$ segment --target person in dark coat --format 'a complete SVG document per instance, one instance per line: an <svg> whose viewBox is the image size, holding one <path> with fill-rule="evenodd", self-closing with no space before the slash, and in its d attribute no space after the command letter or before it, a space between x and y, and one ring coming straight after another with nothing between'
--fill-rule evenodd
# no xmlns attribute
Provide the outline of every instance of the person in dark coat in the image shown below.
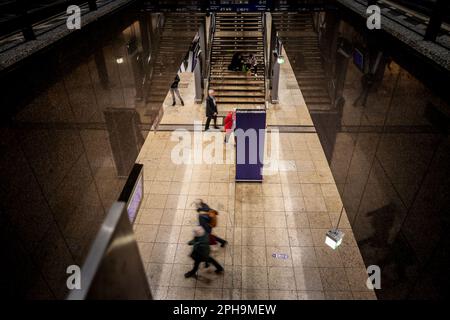
<svg viewBox="0 0 450 320"><path fill-rule="evenodd" d="M180 78L177 73L171 86L170 91L172 96L173 102L172 106L175 106L176 104L175 94L179 99L181 103L182 106L184 106L184 102L180 94L178 87L180 80Z"/></svg>
<svg viewBox="0 0 450 320"><path fill-rule="evenodd" d="M193 246L193 250L190 257L194 260L194 265L192 270L184 274L186 278L196 276L197 271L201 262L212 263L216 268L215 272L220 274L223 270L223 267L213 258L210 256L209 235L205 231L203 227L197 226L194 230L194 239L189 242L188 244Z"/></svg>
<svg viewBox="0 0 450 320"><path fill-rule="evenodd" d="M228 70L233 71L242 71L242 68L244 64L243 58L241 53L240 52L236 52L233 56L231 62L228 67Z"/></svg>
<svg viewBox="0 0 450 320"><path fill-rule="evenodd" d="M214 90L209 90L208 94L209 94L206 100L206 116L207 118L205 126L205 131L209 130L209 126L212 118L214 121L214 128L216 129L220 129L217 125L217 116L218 112L217 105L215 98L215 94Z"/></svg>
<svg viewBox="0 0 450 320"><path fill-rule="evenodd" d="M199 214L198 218L199 220L199 225L203 227L207 234L209 234L210 244L212 245L217 243L218 241L221 245L222 248L229 242L217 236L212 234L212 230L217 224L217 215L219 214L215 209L210 208L208 204L204 203L202 199L198 199L195 203L197 209L196 209Z"/></svg>

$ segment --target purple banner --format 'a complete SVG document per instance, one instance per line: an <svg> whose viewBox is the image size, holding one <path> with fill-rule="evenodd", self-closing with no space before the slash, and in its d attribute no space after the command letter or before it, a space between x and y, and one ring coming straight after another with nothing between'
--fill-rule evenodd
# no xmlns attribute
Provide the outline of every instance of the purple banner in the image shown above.
<svg viewBox="0 0 450 320"><path fill-rule="evenodd" d="M250 109L236 109L236 123L235 136L237 141L236 148L236 181L263 181L262 173L263 163L266 120L266 110Z"/></svg>

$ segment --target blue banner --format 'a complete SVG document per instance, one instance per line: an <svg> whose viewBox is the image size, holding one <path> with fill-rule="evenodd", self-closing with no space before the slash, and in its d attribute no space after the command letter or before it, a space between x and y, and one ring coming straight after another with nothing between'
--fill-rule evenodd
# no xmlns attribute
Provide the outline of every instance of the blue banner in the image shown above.
<svg viewBox="0 0 450 320"><path fill-rule="evenodd" d="M236 172L235 181L257 181L261 182L263 179L262 173L264 157L264 150L266 119L266 110L250 109L236 109L236 127L235 131L236 143Z"/></svg>

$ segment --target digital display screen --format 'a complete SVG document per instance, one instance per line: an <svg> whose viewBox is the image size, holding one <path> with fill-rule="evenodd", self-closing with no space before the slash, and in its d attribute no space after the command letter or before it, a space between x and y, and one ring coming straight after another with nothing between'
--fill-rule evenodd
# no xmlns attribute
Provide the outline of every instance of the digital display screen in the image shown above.
<svg viewBox="0 0 450 320"><path fill-rule="evenodd" d="M142 174L141 174L138 179L135 186L134 190L129 200L127 208L128 216L131 223L133 223L135 219L141 203L143 198L143 183Z"/></svg>
<svg viewBox="0 0 450 320"><path fill-rule="evenodd" d="M144 191L143 176L143 165L135 163L133 167L130 174L120 195L118 200L126 203L127 212L131 224L133 224L139 210L141 203L143 200Z"/></svg>
<svg viewBox="0 0 450 320"><path fill-rule="evenodd" d="M247 12L264 11L268 8L265 0L210 0L209 3L209 11L219 11L242 12Z"/></svg>

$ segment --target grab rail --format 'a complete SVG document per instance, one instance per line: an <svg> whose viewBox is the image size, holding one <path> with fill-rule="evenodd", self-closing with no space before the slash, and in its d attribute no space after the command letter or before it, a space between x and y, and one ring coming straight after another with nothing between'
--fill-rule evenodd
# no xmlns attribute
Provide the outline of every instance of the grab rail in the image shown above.
<svg viewBox="0 0 450 320"><path fill-rule="evenodd" d="M266 14L262 13L263 36L263 40L264 50L263 54L264 62L264 88L265 104L265 108L267 108L267 103L269 99L269 94L268 96L269 90L268 86L269 84L268 80L269 72L269 62L267 48L267 27Z"/></svg>
<svg viewBox="0 0 450 320"><path fill-rule="evenodd" d="M214 38L215 30L216 26L215 15L214 13L211 13L210 18L210 22L209 35L208 39L209 41L208 45L207 60L207 67L206 71L207 79L207 83L206 87L208 91L209 90L209 86L211 73L211 67L212 49L212 45Z"/></svg>

